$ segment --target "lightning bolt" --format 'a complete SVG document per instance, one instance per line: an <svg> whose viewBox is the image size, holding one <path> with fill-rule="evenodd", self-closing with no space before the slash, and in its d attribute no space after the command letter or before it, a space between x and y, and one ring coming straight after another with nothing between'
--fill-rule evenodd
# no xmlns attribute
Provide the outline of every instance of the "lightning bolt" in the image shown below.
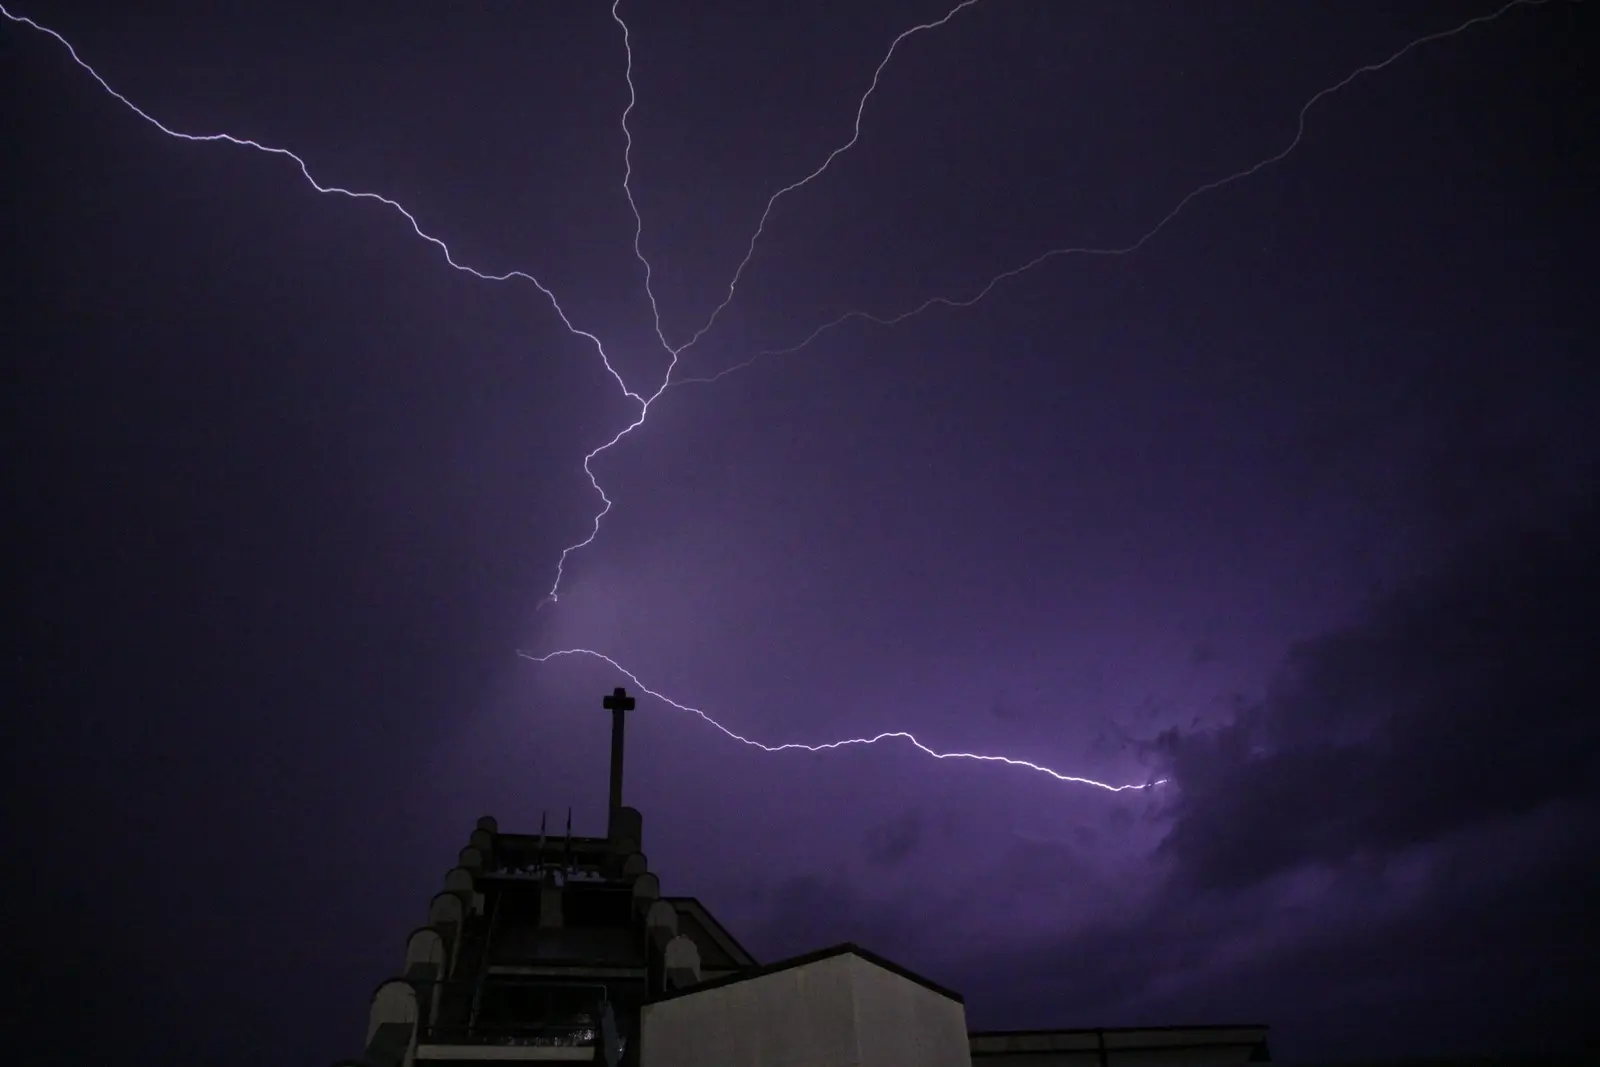
<svg viewBox="0 0 1600 1067"><path fill-rule="evenodd" d="M528 271L512 270L496 274L458 262L446 241L423 229L416 216L399 202L376 192L353 190L317 181L304 158L290 150L227 133L193 134L171 128L118 92L97 70L81 57L72 43L59 32L28 17L16 14L0 3L0 16L49 36L62 45L73 62L85 71L106 93L144 121L169 137L193 143L224 143L291 160L308 184L318 193L381 204L402 216L416 235L439 250L449 267L485 281L508 282L514 279L530 282L548 301L568 332L591 343L604 367L626 397L639 405L639 413L631 424L584 457L582 467L603 506L594 517L590 535L562 552L547 602L556 601L567 556L593 542L599 531L601 522L613 505L590 467L591 461L644 423L651 403L661 395L670 379L671 366L661 386L648 397L631 389L609 358L600 337L573 324L554 292ZM627 135L626 110L623 117L628 171L624 189L637 221L639 217L628 182L631 177L631 135ZM634 105L631 49L628 56L629 111ZM637 248L641 222L635 238L635 252L646 267L649 293L649 265ZM655 311L658 336L660 332L659 311ZM651 305L655 308L655 296L650 292Z"/></svg>
<svg viewBox="0 0 1600 1067"><path fill-rule="evenodd" d="M104 91L146 122L170 137L194 143L226 143L289 159L295 164L306 181L316 192L379 203L393 210L404 218L418 237L437 247L450 267L485 281L503 282L519 279L532 283L548 300L562 322L572 334L585 339L593 345L609 373L628 396L639 400L612 365L599 338L591 333L580 329L572 323L553 292L530 273L514 270L499 274L488 273L458 262L444 240L423 230L415 216L397 201L374 192L351 190L336 186L324 186L313 177L306 162L292 151L225 133L198 135L171 129L115 90L92 66L82 59L72 44L60 33L25 16L15 14L0 3L0 16L52 37L63 46L74 63L88 73Z"/></svg>
<svg viewBox="0 0 1600 1067"><path fill-rule="evenodd" d="M291 151L225 133L196 135L169 128L113 88L59 32L0 6L0 16L54 38L104 91L150 125L173 138L196 143L222 142L291 160L315 192L377 202L401 215L417 236L436 247L450 267L485 281L506 282L516 279L531 283L547 299L568 332L589 342L625 397L639 405L635 419L583 458L582 468L602 503L586 538L562 550L552 587L542 603L556 602L569 555L593 543L613 505L592 469L591 462L645 423L651 407L671 386L715 382L766 357L795 354L838 326L857 320L891 327L938 306L960 309L975 305L1004 283L1057 258L1069 256L1125 256L1137 251L1161 232L1195 200L1251 176L1289 156L1304 138L1308 113L1319 102L1364 75L1382 70L1424 44L1456 36L1475 26L1497 20L1517 6L1540 6L1549 0L1511 0L1493 12L1466 20L1451 28L1414 39L1389 57L1362 67L1310 97L1299 110L1295 134L1284 149L1245 168L1194 188L1133 243L1115 248L1067 247L1048 249L1027 262L995 275L972 295L962 298L938 296L892 316L852 310L816 328L795 345L764 350L711 376L673 379L682 355L708 333L733 299L778 201L822 176L837 158L859 143L866 109L898 47L914 35L938 29L981 0L963 0L938 19L912 26L894 38L857 103L851 136L810 173L771 194L722 298L701 326L680 346L669 344L662 327L659 304L653 289L653 268L643 250L643 221L632 191L632 133L628 123L637 102L629 28L620 14L620 0L614 0L610 14L622 31L629 98L620 120L624 143L623 191L635 222L633 253L642 267L656 335L669 360L660 385L647 396L630 388L610 359L600 338L572 323L553 291L528 271L485 272L457 261L444 240L424 230L415 216L397 201L373 192L355 191L318 182L305 161ZM822 751L889 740L903 740L930 757L999 763L1040 772L1061 781L1117 792L1163 784L1165 779L1144 784L1116 785L1065 774L1032 762L998 755L937 751L903 730L815 745L792 743L770 746L735 733L700 709L681 704L644 685L634 674L603 653L582 648L561 650L541 656L519 651L521 657L542 664L561 657L586 656L604 661L653 698L701 718L732 739L773 754L787 750Z"/></svg>
<svg viewBox="0 0 1600 1067"><path fill-rule="evenodd" d="M942 27L964 9L981 1L964 0L939 19L913 26L895 37L874 72L868 87L858 102L851 137L828 155L821 165L804 177L777 190L769 198L744 254L727 286L725 296L700 327L683 343L674 347L667 339L663 329L658 301L653 290L653 268L642 249L643 221L631 188L633 139L627 121L637 103L637 91L632 78L633 60L630 31L620 12L621 0L614 0L610 15L622 31L626 59L625 78L630 97L620 119L624 142L624 193L635 222L633 252L644 271L644 288L651 307L656 337L669 358L661 384L647 399L628 393L640 406L635 420L583 458L582 467L603 504L587 537L563 550L557 564L554 583L542 604L557 602L568 556L592 544L599 534L602 521L613 505L591 468L592 461L624 439L647 420L651 406L673 383L672 376L683 354L710 330L722 312L734 299L738 283L755 252L756 246L778 201L822 175L840 155L852 148L860 140L862 120L868 101L876 91L883 72L902 42L916 34Z"/></svg>
<svg viewBox="0 0 1600 1067"><path fill-rule="evenodd" d="M1055 259L1073 256L1098 257L1123 257L1138 251L1174 221L1194 201L1252 176L1286 159L1304 141L1309 113L1313 107L1365 75L1380 72L1423 45L1457 36L1476 26L1497 20L1518 6L1541 6L1550 0L1511 0L1494 11L1468 19L1453 27L1414 39L1384 59L1359 67L1334 84L1321 89L1304 102L1298 112L1295 133L1284 148L1237 171L1202 184L1184 195L1168 212L1130 244L1116 247L1059 247L1046 250L1026 262L995 275L968 297L934 296L898 314L881 315L859 310L849 311L815 328L797 343L786 347L762 350L744 360L708 376L679 378L672 385L710 384L766 358L798 353L823 335L850 321L863 321L887 327L897 325L938 306L954 309L970 308L988 297L1000 285ZM914 29L924 29L941 24L976 0L968 0L936 23ZM801 186L826 170L826 164L807 178L780 191L780 195ZM741 273L753 253L755 238L751 240L751 250L739 267ZM858 108L856 134L859 138L861 112ZM842 148L829 157L828 163L841 152Z"/></svg>
<svg viewBox="0 0 1600 1067"><path fill-rule="evenodd" d="M1091 786L1113 793L1131 790L1141 790L1167 783L1167 778L1143 783L1115 785L1088 778L1064 774L1051 768L1025 760L998 755L961 752L941 752L925 744L907 731L886 731L870 737L853 738L819 744L788 743L769 745L741 735L718 721L702 709L678 702L648 687L633 673L612 658L600 652L584 648L574 648L538 655L519 650L517 654L525 659L542 664L561 657L583 656L603 661L629 680L640 691L678 710L697 716L731 739L769 753L789 751L824 752L857 745L864 746L888 740L904 740L927 756L942 760L967 760L1003 764L1039 772L1062 782Z"/></svg>
<svg viewBox="0 0 1600 1067"><path fill-rule="evenodd" d="M1364 75L1379 72L1425 44L1457 36L1475 26L1497 20L1517 6L1540 6L1550 0L1510 0L1495 11L1466 20L1448 29L1415 38L1384 59L1358 68L1309 97L1298 110L1294 135L1283 149L1239 170L1203 184L1189 191L1162 217L1130 244L1106 248L1084 246L1051 248L1028 261L991 277L975 294L964 298L935 296L901 313L885 316L855 309L819 326L792 346L758 351L747 359L708 376L673 378L682 356L708 333L732 300L779 200L820 178L840 156L854 148L860 139L867 106L900 45L913 36L942 27L981 0L962 0L939 18L907 28L892 40L857 103L850 137L805 176L778 189L769 198L722 298L703 324L682 344L674 347L664 335L658 302L652 288L653 269L642 249L643 222L631 189L632 136L627 120L637 102L629 28L620 13L620 0L614 0L610 14L623 33L629 101L621 120L625 144L624 192L636 223L633 250L644 271L644 287L651 306L656 336L670 359L660 387L645 400L629 393L641 405L636 419L612 438L585 456L582 467L603 504L587 537L563 550L557 566L556 579L544 602L556 602L568 556L592 544L612 504L590 467L591 461L620 442L646 421L651 405L672 386L714 383L765 358L799 353L825 334L846 323L859 320L888 327L910 320L937 306L959 309L970 308L986 298L1000 285L1056 259L1072 256L1117 257L1133 254L1167 228L1193 201L1250 177L1290 156L1305 138L1308 113L1322 100L1335 94Z"/></svg>
<svg viewBox="0 0 1600 1067"><path fill-rule="evenodd" d="M874 72L867 89L858 101L851 136L847 142L832 151L818 167L806 176L779 189L769 198L756 228L749 241L745 255L736 268L723 299L704 324L679 351L686 350L708 332L722 312L734 298L737 284L754 255L756 246L766 227L774 207L781 198L801 188L824 174L837 158L854 147L860 138L863 118L867 104L877 89L882 75L901 43L914 35L942 27L962 11L976 4L980 0L963 0L941 18L913 26L895 37Z"/></svg>
<svg viewBox="0 0 1600 1067"><path fill-rule="evenodd" d="M974 294L964 298L934 296L904 312L888 316L853 310L814 329L799 342L786 348L765 350L710 376L672 380L681 355L708 332L731 301L778 201L823 175L837 158L859 143L866 107L899 44L915 34L939 28L980 0L963 0L941 18L911 27L894 38L857 104L851 137L806 176L781 188L771 195L722 299L704 323L683 345L673 347L663 334L657 302L650 288L652 269L641 248L642 221L630 189L631 159L627 164L624 186L636 223L634 251L645 271L645 286L655 318L656 335L672 359L660 388L644 404L639 419L587 458L585 462L614 445L643 422L650 405L673 385L710 384L767 357L798 353L827 332L855 319L892 327L938 306L966 309L987 298L997 287L1050 261L1069 256L1119 257L1133 254L1157 236L1194 201L1254 175L1289 157L1305 138L1308 114L1316 105L1363 76L1381 71L1425 44L1454 37L1476 26L1492 22L1519 6L1540 6L1549 0L1511 0L1490 13L1470 18L1448 29L1415 38L1384 59L1360 67L1309 97L1298 110L1294 135L1282 149L1243 168L1195 187L1131 244L1108 248L1079 246L1048 249L1024 263L993 276ZM558 658L578 656L602 660L646 694L678 710L695 715L731 739L772 754L791 750L818 752L891 740L903 741L936 760L955 759L1004 764L1045 774L1059 781L1095 787L1112 793L1166 784L1169 779L1118 785L1060 772L1046 766L1004 755L938 751L904 730L815 744L793 742L769 745L737 733L700 708L683 704L645 685L638 676L604 653L582 647L536 655L519 649L518 656L541 665ZM633 143L626 122L636 100L628 28L618 11L620 0L612 5L612 17L622 29L628 56L627 77L630 99L622 118L628 156ZM598 517L593 535L569 551L588 545L598 533Z"/></svg>

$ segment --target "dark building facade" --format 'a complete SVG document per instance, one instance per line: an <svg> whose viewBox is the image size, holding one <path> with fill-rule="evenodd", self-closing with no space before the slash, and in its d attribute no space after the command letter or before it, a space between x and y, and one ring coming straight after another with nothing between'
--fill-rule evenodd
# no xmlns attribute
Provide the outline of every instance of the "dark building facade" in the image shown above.
<svg viewBox="0 0 1600 1067"><path fill-rule="evenodd" d="M366 1058L371 1064L482 1062L488 1049L525 1050L519 1059L600 1059L624 1065L638 1064L639 1012L650 995L752 967L755 961L693 897L661 897L658 878L647 870L639 846L643 823L636 811L623 807L612 813L613 835L604 838L501 833L492 817L482 818L429 910L429 923L410 935L404 975L382 986L375 997Z"/></svg>
<svg viewBox="0 0 1600 1067"><path fill-rule="evenodd" d="M363 1057L341 1062L352 1067L476 1067L489 1062L597 1062L616 1067L757 1067L769 1064L865 1067L1044 1067L1247 1063L1266 1061L1266 1027L1248 1026L968 1033L961 996L854 945L842 945L762 967L694 897L663 896L658 876L647 869L641 814L621 803L623 718L634 702L619 688L603 702L613 714L611 805L606 837L574 837L569 814L562 833L506 833L489 815L479 819L420 927L408 937L402 973L380 985L373 996Z"/></svg>

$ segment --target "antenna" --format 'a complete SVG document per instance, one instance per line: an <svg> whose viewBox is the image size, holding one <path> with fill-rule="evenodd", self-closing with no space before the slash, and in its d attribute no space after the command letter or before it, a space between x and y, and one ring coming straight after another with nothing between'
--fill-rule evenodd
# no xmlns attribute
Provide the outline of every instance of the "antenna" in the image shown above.
<svg viewBox="0 0 1600 1067"><path fill-rule="evenodd" d="M620 686L602 700L602 707L612 713L609 804L609 820L614 823L616 811L622 806L622 785L625 729L624 714L635 709L636 703L635 698L627 694L626 689Z"/></svg>
<svg viewBox="0 0 1600 1067"><path fill-rule="evenodd" d="M564 864L569 874L573 871L572 852L572 808L569 806L566 823L566 834Z"/></svg>

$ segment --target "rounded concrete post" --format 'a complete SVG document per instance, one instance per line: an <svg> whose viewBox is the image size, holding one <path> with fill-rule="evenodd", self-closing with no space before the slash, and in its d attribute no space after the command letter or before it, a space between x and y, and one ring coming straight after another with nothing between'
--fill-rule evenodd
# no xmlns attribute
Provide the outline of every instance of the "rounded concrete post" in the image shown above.
<svg viewBox="0 0 1600 1067"><path fill-rule="evenodd" d="M678 933L678 914L669 902L658 900L648 906L645 919L645 925L648 944L657 951L661 951Z"/></svg>
<svg viewBox="0 0 1600 1067"><path fill-rule="evenodd" d="M454 943L465 915L465 903L459 895L451 892L442 892L435 895L430 903L428 918L429 925L439 930L446 940Z"/></svg>
<svg viewBox="0 0 1600 1067"><path fill-rule="evenodd" d="M382 984L374 994L369 1012L369 1024L366 1037L366 1046L370 1049L381 1028L387 1026L404 1026L409 1024L413 1030L418 1019L418 1004L415 990L407 981L394 979Z"/></svg>
<svg viewBox="0 0 1600 1067"><path fill-rule="evenodd" d="M660 898L659 876L651 872L645 872L635 879L632 886L633 910L636 918L645 915L651 905Z"/></svg>
<svg viewBox="0 0 1600 1067"><path fill-rule="evenodd" d="M668 941L663 954L663 966L665 982L667 990L683 989L698 983L700 979L700 959L698 948L690 938L681 934Z"/></svg>
<svg viewBox="0 0 1600 1067"><path fill-rule="evenodd" d="M459 866L450 870L445 877L444 888L445 892L451 892L471 894L475 888L475 880L473 872L467 868Z"/></svg>
<svg viewBox="0 0 1600 1067"><path fill-rule="evenodd" d="M621 869L621 874L624 879L632 879L647 873L648 869L647 857L641 852L635 851L624 858Z"/></svg>
<svg viewBox="0 0 1600 1067"><path fill-rule="evenodd" d="M442 979L446 956L445 939L438 929L427 926L415 930L409 937L406 952L406 978L415 983L423 981L432 982Z"/></svg>

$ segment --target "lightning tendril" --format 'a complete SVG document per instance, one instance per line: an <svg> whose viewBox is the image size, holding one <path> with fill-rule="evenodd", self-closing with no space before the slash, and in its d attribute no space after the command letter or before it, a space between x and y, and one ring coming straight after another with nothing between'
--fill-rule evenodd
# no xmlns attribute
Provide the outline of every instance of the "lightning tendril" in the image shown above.
<svg viewBox="0 0 1600 1067"><path fill-rule="evenodd" d="M640 691L678 710L697 716L731 739L769 753L800 751L816 753L854 746L866 746L889 740L905 741L926 755L941 760L964 760L998 763L1042 773L1062 782L1091 786L1113 793L1147 788L1167 783L1165 778L1143 783L1116 785L1088 778L1065 774L1049 767L1024 760L1000 755L959 752L942 752L931 748L906 731L885 731L870 737L854 738L818 744L788 743L769 745L739 734L699 708L681 703L646 686L635 674L607 655L587 648L573 648L537 655L524 651L517 652L522 658L542 664L558 658L580 656L603 661L626 678Z"/></svg>
<svg viewBox="0 0 1600 1067"><path fill-rule="evenodd" d="M673 379L683 354L707 335L733 300L778 202L824 175L837 159L860 143L867 106L900 45L916 35L940 29L982 0L962 0L939 18L907 28L892 40L856 105L850 136L807 175L776 190L769 198L722 297L701 326L677 347L667 341L653 284L654 271L643 249L643 220L633 193L633 136L628 121L637 104L630 31L620 12L621 0L614 0L610 14L622 32L628 102L621 115L624 172L622 189L635 223L632 250L643 271L644 290L651 308L655 334L669 360L659 386L648 394L631 388L611 360L600 337L573 323L552 289L528 271L486 272L458 261L445 240L424 229L415 215L397 201L381 194L319 183L304 159L290 150L227 133L191 134L167 126L117 91L59 32L0 5L0 16L53 38L104 91L145 122L170 137L193 143L225 143L290 160L315 192L380 204L401 216L419 238L437 248L449 267L488 282L528 281L544 296L568 332L589 344L625 397L639 406L635 419L583 458L582 468L602 503L585 538L562 550L552 585L542 604L557 601L569 556L593 543L613 505L593 471L591 462L643 425L653 404L672 386L714 383L765 358L798 353L829 332L853 320L893 327L936 307L964 309L981 302L1003 284L1056 259L1072 256L1117 257L1135 253L1162 232L1195 200L1243 180L1287 158L1303 141L1311 108L1364 75L1380 72L1423 45L1457 36L1475 26L1493 22L1518 6L1541 6L1550 0L1511 0L1495 10L1414 39L1384 59L1360 67L1306 99L1298 111L1294 135L1282 149L1243 168L1195 187L1131 243L1114 247L1066 246L1048 249L1024 263L996 274L968 297L934 296L904 311L886 315L853 309L815 328L795 344L760 351L711 375ZM970 760L1028 769L1064 782L1095 787L1110 792L1144 789L1167 781L1120 785L1069 775L1038 764L1001 755L937 751L903 730L818 744L786 743L771 746L739 734L699 708L680 703L648 687L612 657L586 648L571 648L540 655L519 651L518 655L540 665L563 657L586 657L603 661L653 698L698 717L735 741L773 754L791 750L819 752L892 740L904 742L938 760Z"/></svg>

